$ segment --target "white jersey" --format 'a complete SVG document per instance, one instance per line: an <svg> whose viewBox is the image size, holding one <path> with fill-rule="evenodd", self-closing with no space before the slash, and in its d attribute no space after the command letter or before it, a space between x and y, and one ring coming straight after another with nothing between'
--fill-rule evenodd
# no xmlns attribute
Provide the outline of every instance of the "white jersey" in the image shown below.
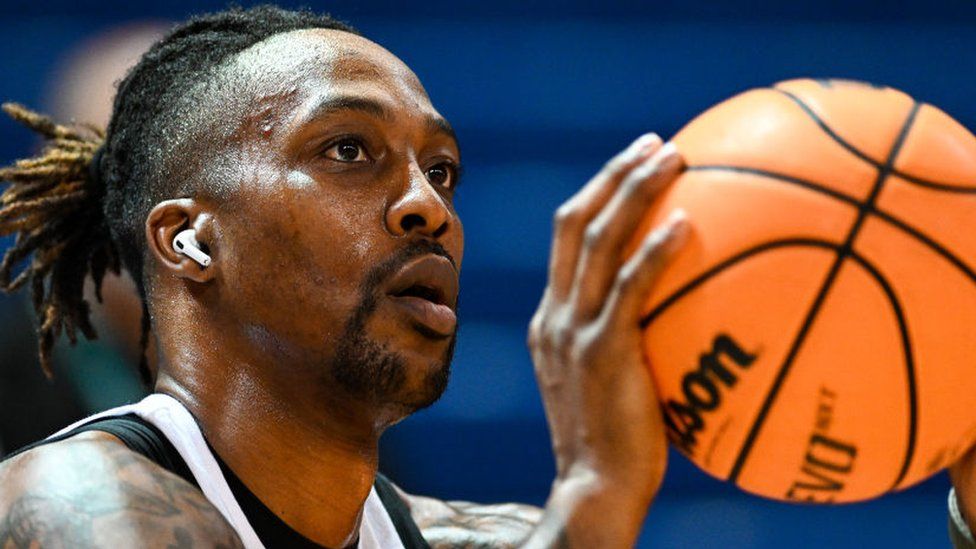
<svg viewBox="0 0 976 549"><path fill-rule="evenodd" d="M193 416L179 401L167 395L156 393L148 396L138 403L119 407L96 414L63 429L49 438L56 437L97 419L134 413L160 430L175 448L190 469L203 493L234 529L247 549L265 549L234 496L214 456L211 452ZM374 485L364 504L358 547L362 549L403 549L403 544L390 517L382 503Z"/></svg>

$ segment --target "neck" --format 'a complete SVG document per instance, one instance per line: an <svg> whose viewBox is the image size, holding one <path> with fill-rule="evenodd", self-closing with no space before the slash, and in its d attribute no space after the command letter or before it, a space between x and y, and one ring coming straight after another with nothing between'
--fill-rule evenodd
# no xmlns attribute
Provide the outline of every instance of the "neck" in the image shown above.
<svg viewBox="0 0 976 549"><path fill-rule="evenodd" d="M312 541L330 547L342 547L354 542L358 535L363 506L374 482L378 459L378 439L383 428L356 402L326 394L314 394L314 387L323 385L297 375L286 375L290 369L280 357L264 356L245 346L238 346L232 341L189 341L158 326L159 374L155 389L172 396L184 404L196 418L206 438L220 456L248 488L285 523ZM232 330L213 329L206 333L230 334ZM267 373L274 371L277 383L269 383Z"/></svg>

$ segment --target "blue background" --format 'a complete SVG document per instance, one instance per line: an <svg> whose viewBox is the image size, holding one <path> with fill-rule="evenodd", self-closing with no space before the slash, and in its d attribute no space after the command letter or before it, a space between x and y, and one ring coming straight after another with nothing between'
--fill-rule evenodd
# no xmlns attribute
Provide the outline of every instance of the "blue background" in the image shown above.
<svg viewBox="0 0 976 549"><path fill-rule="evenodd" d="M552 211L590 177L609 156L647 129L669 136L707 106L746 89L800 76L855 78L890 85L937 105L971 128L976 127L976 2L941 0L920 2L784 1L538 2L505 0L493 2L397 2L390 0L317 5L346 20L402 58L420 76L437 108L453 123L462 143L467 175L456 202L466 226L467 245L462 285L462 326L451 386L439 404L404 421L384 438L384 469L408 490L450 499L544 503L554 471L546 427L524 339L526 326L544 287ZM867 503L827 508L804 507L760 500L703 475L675 453L664 486L647 519L641 547L888 546L892 547L947 546L944 474L909 491ZM73 45L118 23L145 18L179 20L197 11L221 9L222 3L176 0L159 5L121 0L96 4L59 0L52 2L0 2L0 98L41 107L55 66ZM0 310L9 342L0 348L0 361L15 360L8 350L30 336L22 299L2 297ZM0 162L30 154L35 144L27 133L5 118L0 119ZM27 425L46 412L22 407L14 421ZM85 411L85 405L65 404L64 420ZM36 364L5 365L28 377Z"/></svg>

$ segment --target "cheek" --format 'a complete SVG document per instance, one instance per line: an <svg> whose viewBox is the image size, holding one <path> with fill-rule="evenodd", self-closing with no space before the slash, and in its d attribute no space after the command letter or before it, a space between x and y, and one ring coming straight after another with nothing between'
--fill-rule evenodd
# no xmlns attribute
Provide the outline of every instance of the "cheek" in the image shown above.
<svg viewBox="0 0 976 549"><path fill-rule="evenodd" d="M453 245L456 248L449 248L450 251L456 249L456 254L452 251L459 272L461 268L464 252L464 229L460 217L455 217L456 229Z"/></svg>
<svg viewBox="0 0 976 549"><path fill-rule="evenodd" d="M306 350L324 345L331 347L333 340L341 335L344 325L360 300L359 291L362 275L368 269L370 242L357 229L361 221L349 216L333 216L328 213L342 205L314 202L303 192L288 196L252 202L266 204L270 207L246 207L238 210L227 240L231 242L221 271L227 287L227 300L232 302L233 314L246 330L260 332L265 337L271 336L283 346Z"/></svg>

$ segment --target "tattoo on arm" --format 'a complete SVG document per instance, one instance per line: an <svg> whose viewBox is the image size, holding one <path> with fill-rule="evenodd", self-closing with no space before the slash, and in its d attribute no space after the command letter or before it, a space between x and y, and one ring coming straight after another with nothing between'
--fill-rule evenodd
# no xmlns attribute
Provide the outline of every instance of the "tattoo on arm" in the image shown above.
<svg viewBox="0 0 976 549"><path fill-rule="evenodd" d="M530 533L538 523L541 517L541 510L533 506L518 504L481 505L468 502L448 502L408 495L413 515L423 535L432 548L496 549L517 547Z"/></svg>
<svg viewBox="0 0 976 549"><path fill-rule="evenodd" d="M195 487L118 444L68 440L62 443L54 458L45 458L31 471L30 478L34 481L15 494L2 493L2 484L8 480L14 482L29 464L28 454L5 465L0 474L0 549L55 548L84 548L106 546L147 546L174 549L201 547L239 548L243 545L222 516Z"/></svg>

